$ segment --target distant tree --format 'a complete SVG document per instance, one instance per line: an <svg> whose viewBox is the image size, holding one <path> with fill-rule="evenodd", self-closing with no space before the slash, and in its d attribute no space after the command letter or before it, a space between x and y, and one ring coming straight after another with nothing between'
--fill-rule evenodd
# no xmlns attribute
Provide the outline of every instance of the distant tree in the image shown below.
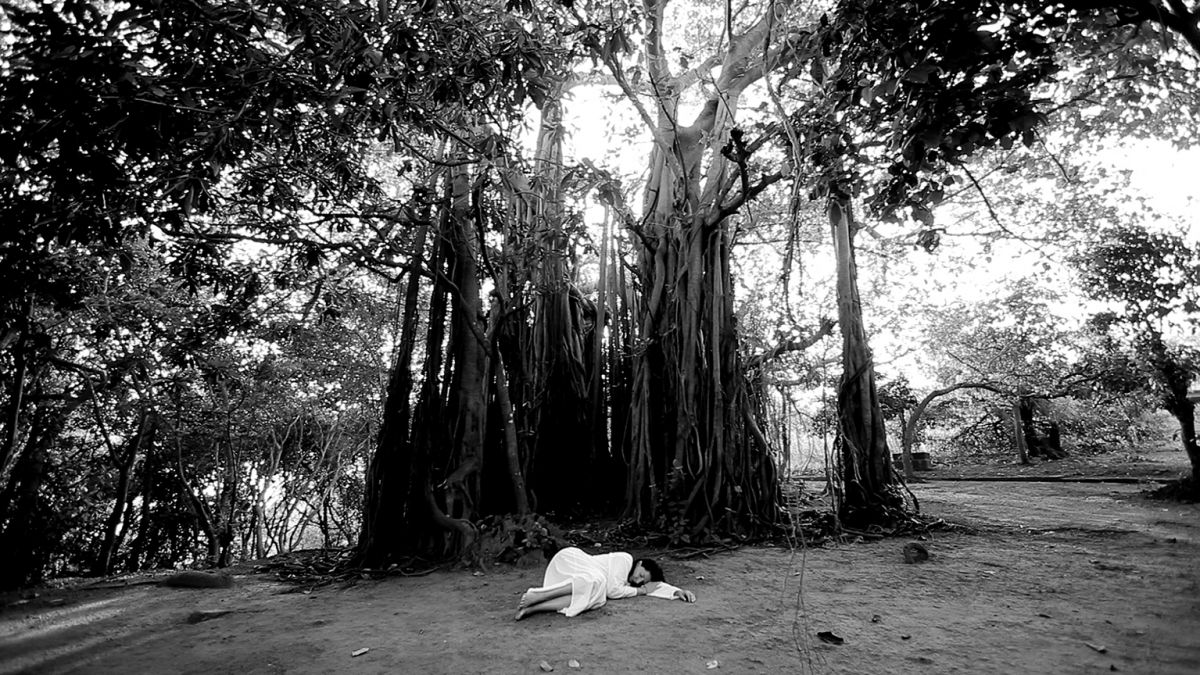
<svg viewBox="0 0 1200 675"><path fill-rule="evenodd" d="M1195 420L1195 403L1187 396L1200 371L1200 350L1196 347L1200 326L1200 251L1179 235L1149 231L1136 225L1123 225L1105 230L1075 258L1085 291L1095 299L1109 303L1112 309L1095 314L1091 320L1097 330L1108 333L1123 345L1131 363L1135 364L1147 387L1156 394L1163 408L1176 418L1180 428L1180 441L1192 465L1191 490L1200 490L1200 447L1197 443Z"/></svg>

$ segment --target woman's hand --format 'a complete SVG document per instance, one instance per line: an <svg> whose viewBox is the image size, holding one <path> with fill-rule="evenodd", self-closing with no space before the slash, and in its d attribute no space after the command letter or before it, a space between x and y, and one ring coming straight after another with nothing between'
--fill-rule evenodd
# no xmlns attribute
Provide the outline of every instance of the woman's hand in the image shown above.
<svg viewBox="0 0 1200 675"><path fill-rule="evenodd" d="M681 589L676 591L673 595L674 599L678 599L689 603L693 603L696 601L696 597L693 592Z"/></svg>

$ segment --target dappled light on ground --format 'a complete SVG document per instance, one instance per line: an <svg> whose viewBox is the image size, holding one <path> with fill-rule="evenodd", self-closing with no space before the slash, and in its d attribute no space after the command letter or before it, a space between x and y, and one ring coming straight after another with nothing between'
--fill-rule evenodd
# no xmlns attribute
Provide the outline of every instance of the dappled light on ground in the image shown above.
<svg viewBox="0 0 1200 675"><path fill-rule="evenodd" d="M8 608L0 617L0 667L4 672L37 671L50 668L56 663L70 662L79 656L95 654L104 642L120 640L128 637L133 628L125 615L137 610L130 594L83 602L79 604L53 608L41 613L33 613L25 621L11 621L10 616L22 607Z"/></svg>

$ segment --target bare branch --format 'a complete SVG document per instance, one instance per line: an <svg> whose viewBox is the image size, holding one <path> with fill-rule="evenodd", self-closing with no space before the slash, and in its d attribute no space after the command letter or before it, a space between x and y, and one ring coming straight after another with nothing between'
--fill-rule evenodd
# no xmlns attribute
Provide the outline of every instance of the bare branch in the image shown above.
<svg viewBox="0 0 1200 675"><path fill-rule="evenodd" d="M753 369L759 367L768 361L772 360L783 354L792 352L803 351L816 344L826 337L831 335L837 322L829 318L822 318L816 331L804 338L790 339L775 346L763 353L749 358L746 364L747 369Z"/></svg>

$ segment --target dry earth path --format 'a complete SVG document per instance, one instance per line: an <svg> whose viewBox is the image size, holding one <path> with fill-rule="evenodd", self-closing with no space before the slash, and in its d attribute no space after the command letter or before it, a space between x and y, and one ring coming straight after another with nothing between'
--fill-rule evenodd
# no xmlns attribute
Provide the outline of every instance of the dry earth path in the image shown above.
<svg viewBox="0 0 1200 675"><path fill-rule="evenodd" d="M521 591L540 582L540 570L497 567L478 574L466 570L298 591L262 576L242 575L235 589L189 590L145 586L91 591L45 590L37 599L0 610L0 673L540 673L542 661L560 673L1106 673L1200 674L1200 507L1147 501L1136 484L929 482L914 487L925 512L972 527L935 533L926 543L932 555L924 564L904 564L900 540L832 545L806 550L760 547L686 561L663 557L668 579L699 594L696 605L645 598L616 601L574 619L542 614L516 623L511 617ZM845 641L835 646L817 638L827 630Z"/></svg>

